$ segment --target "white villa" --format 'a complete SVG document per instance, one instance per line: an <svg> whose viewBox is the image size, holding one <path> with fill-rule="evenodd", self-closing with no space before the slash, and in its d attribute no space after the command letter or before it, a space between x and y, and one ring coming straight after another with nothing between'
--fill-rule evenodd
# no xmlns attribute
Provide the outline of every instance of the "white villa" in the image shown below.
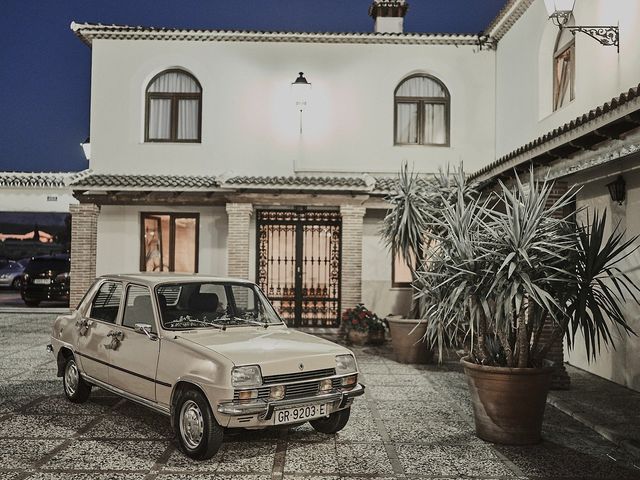
<svg viewBox="0 0 640 480"><path fill-rule="evenodd" d="M631 214L640 204L640 2L633 0L576 0L574 10L550 19L548 8L554 0L510 0L482 35L403 33L403 18L411 9L403 0L375 0L369 10L375 25L372 33L306 33L170 29L72 23L71 30L92 50L90 156L89 169L67 179L77 203L72 204L72 306L98 274L139 271L183 271L235 276L257 281L291 325L325 327L338 326L341 311L362 301L379 315L406 313L410 291L406 272L381 245L378 232L387 207L385 199L403 160L424 174L464 161L464 168L487 189L534 164L537 173L557 179L558 190L581 184L577 206L607 207L632 235L640 233L640 216ZM640 389L640 338L630 337L594 364L587 364L581 351L566 355L569 362L634 389ZM625 198L613 200L607 185L623 176ZM627 272L639 281L640 256L628 258ZM629 305L627 311L633 327L640 333L640 313Z"/></svg>

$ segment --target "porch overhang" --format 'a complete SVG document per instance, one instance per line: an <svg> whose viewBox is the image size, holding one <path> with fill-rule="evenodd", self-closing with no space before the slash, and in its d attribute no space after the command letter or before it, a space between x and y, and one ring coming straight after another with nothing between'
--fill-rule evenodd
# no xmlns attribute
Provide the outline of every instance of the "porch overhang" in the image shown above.
<svg viewBox="0 0 640 480"><path fill-rule="evenodd" d="M82 203L91 203L99 205L134 205L157 204L186 205L223 205L230 202L247 201L254 204L337 204L344 204L346 199L356 203L370 201L374 204L384 203L384 198L394 191L397 181L396 177L376 177L366 174L354 176L197 176L93 173L89 170L78 175L71 183L74 196Z"/></svg>
<svg viewBox="0 0 640 480"><path fill-rule="evenodd" d="M567 175L623 156L627 153L634 153L640 145L636 145L636 132L640 127L640 84L635 87L604 104L522 146L470 175L470 179L480 183L483 188L489 188L499 180L511 179L515 173L525 173L530 167L552 169L556 178L560 177L559 172L565 170Z"/></svg>

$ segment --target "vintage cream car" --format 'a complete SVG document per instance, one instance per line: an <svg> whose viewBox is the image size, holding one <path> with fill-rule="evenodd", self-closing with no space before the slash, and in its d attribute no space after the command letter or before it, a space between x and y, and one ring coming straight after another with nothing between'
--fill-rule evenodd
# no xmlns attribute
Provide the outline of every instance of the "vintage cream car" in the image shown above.
<svg viewBox="0 0 640 480"><path fill-rule="evenodd" d="M258 287L251 282L198 275L160 274L107 275L98 279L73 313L58 317L54 323L50 350L55 356L67 399L77 403L86 401L93 386L101 387L169 416L183 452L194 459L207 459L214 455L220 446L225 428L257 429L273 426L309 422L316 430L325 433L336 433L346 425L354 397L364 394L364 387L358 383L358 369L353 353L339 345L286 327Z"/></svg>

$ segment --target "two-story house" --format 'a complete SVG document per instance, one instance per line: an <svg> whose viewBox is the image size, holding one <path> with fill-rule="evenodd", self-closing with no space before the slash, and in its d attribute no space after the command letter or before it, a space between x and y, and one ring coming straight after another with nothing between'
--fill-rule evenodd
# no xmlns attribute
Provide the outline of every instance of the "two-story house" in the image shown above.
<svg viewBox="0 0 640 480"><path fill-rule="evenodd" d="M464 159L467 169L477 170L494 159L495 52L479 48L476 35L406 34L401 32L405 2L374 2L370 10L377 24L373 33L312 33L157 29L72 23L72 30L92 49L91 148L90 172L72 185L80 204L73 209L74 229L72 305L80 297L94 275L132 270L212 273L255 279L287 319L301 326L337 326L341 310L361 302L381 314L406 313L409 303L407 269L384 249L378 233L386 207L384 200L403 159L425 174Z"/></svg>
<svg viewBox="0 0 640 480"><path fill-rule="evenodd" d="M439 166L464 162L465 170L487 190L534 165L537 174L557 180L558 191L579 185L576 208L601 206L632 235L640 234L640 223L633 209L640 201L640 3L633 0L510 0L482 35L419 34L402 33L406 2L375 0L370 8L375 30L370 33L305 33L168 29L74 23L71 30L92 49L91 167L70 183L79 205L72 205L72 303L76 302L96 275L126 271L192 271L256 279L290 323L308 326L336 326L341 310L361 302L381 314L406 312L408 304L407 272L380 243L378 232L386 209L384 200L404 159L420 173L436 172ZM605 352L598 363L587 364L579 342L568 361L618 382L640 390L640 339L624 337L615 351ZM638 281L639 253L625 259L624 270ZM629 303L624 307L634 329L640 332L637 307Z"/></svg>

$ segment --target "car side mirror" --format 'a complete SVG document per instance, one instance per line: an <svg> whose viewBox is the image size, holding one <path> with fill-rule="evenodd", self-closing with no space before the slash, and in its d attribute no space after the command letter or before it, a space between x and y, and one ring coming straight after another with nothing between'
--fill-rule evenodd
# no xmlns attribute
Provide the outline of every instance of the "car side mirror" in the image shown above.
<svg viewBox="0 0 640 480"><path fill-rule="evenodd" d="M134 327L134 332L142 334L146 334L149 339L153 340L157 340L157 336L156 335L152 333L152 326L149 324L140 323L136 323Z"/></svg>

